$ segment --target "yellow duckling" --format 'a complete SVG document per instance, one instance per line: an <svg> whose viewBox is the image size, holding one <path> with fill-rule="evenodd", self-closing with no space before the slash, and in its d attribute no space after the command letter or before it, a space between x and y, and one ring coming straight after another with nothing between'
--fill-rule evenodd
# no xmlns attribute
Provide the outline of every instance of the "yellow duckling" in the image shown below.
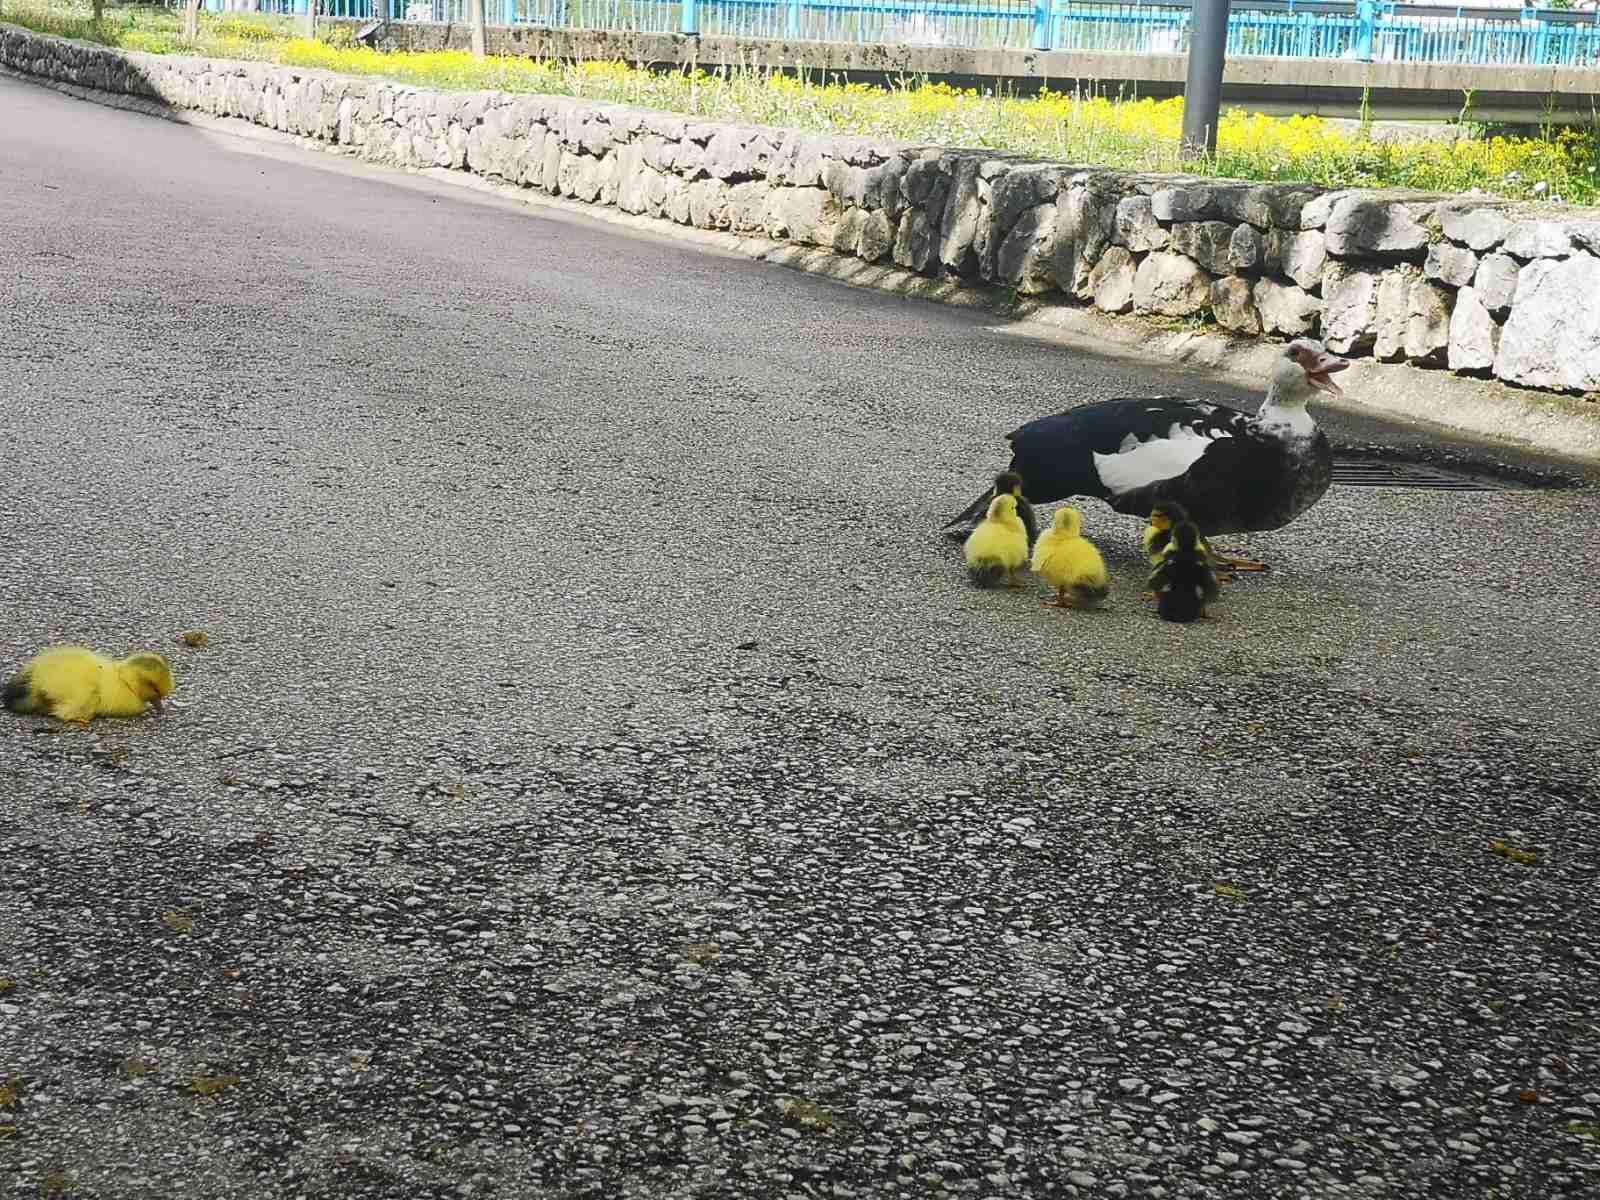
<svg viewBox="0 0 1600 1200"><path fill-rule="evenodd" d="M152 652L139 652L117 663L82 646L53 646L36 655L0 689L0 700L8 710L22 714L46 714L61 720L86 725L97 716L132 717L140 715L150 705L160 712L162 700L173 692L175 685L170 666L164 657Z"/></svg>
<svg viewBox="0 0 1600 1200"><path fill-rule="evenodd" d="M970 577L978 586L991 586L1005 578L1008 587L1020 586L1013 574L1026 566L1028 561L1028 537L1026 528L1018 513L1018 497L1009 493L996 496L989 505L986 516L973 530L966 540L964 549Z"/></svg>
<svg viewBox="0 0 1600 1200"><path fill-rule="evenodd" d="M1064 506L1055 513L1052 526L1041 535L1033 550L1032 571L1057 588L1057 599L1045 603L1062 608L1083 608L1096 606L1110 594L1109 574L1099 550L1081 534L1081 513L1071 506Z"/></svg>

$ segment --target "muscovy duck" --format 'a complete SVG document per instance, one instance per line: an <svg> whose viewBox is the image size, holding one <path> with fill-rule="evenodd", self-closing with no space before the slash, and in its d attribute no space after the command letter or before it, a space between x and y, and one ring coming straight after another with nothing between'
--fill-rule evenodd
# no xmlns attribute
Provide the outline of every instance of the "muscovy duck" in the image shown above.
<svg viewBox="0 0 1600 1200"><path fill-rule="evenodd" d="M1100 497L1119 513L1146 517L1162 500L1179 503L1202 535L1271 530L1284 527L1321 498L1331 482L1332 450L1305 407L1314 391L1341 394L1331 376L1350 365L1310 338L1288 342L1273 366L1265 401L1254 415L1218 403L1179 397L1107 400L1032 421L1007 435L1013 455L1009 470L1021 478L1026 501L1038 505L1080 496ZM971 521L984 511L992 493L988 491L949 523L953 526Z"/></svg>

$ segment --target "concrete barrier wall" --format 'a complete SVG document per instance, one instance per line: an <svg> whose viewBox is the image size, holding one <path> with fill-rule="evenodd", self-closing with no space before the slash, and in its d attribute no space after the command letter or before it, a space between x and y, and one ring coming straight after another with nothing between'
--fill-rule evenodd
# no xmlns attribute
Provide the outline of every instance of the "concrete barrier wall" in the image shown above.
<svg viewBox="0 0 1600 1200"><path fill-rule="evenodd" d="M1600 211L1527 211L1489 199L1222 181L1043 162L995 152L926 147L714 121L565 97L438 92L294 68L115 51L0 25L0 65L44 79L158 100L173 109L241 119L387 165L448 168L675 223L804 243L858 259L1118 313L1211 322L1246 336L1317 335L1338 352L1486 376L1529 387L1577 393L1600 393Z"/></svg>

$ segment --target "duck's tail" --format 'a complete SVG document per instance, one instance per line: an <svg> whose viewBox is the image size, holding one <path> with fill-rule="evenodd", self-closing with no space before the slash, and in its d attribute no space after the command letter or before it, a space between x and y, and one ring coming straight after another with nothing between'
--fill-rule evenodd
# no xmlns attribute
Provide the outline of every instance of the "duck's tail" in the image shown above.
<svg viewBox="0 0 1600 1200"><path fill-rule="evenodd" d="M21 714L27 714L39 711L32 695L30 674L25 671L10 678L0 690L0 705L9 710Z"/></svg>
<svg viewBox="0 0 1600 1200"><path fill-rule="evenodd" d="M964 538L970 530L985 513L995 494L993 487L988 487L981 493L960 513L949 520L943 528L947 531L948 536L955 538Z"/></svg>

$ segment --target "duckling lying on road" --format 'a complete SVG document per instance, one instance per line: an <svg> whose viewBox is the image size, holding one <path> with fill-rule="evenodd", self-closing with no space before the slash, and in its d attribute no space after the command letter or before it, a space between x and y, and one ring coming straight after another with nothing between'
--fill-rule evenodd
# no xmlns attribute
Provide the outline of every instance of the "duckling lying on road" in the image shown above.
<svg viewBox="0 0 1600 1200"><path fill-rule="evenodd" d="M167 660L154 652L140 652L118 662L80 646L55 646L38 653L0 689L0 704L18 714L41 714L86 726L95 716L132 717L142 714L148 705L160 712L162 701L174 691L175 683Z"/></svg>

